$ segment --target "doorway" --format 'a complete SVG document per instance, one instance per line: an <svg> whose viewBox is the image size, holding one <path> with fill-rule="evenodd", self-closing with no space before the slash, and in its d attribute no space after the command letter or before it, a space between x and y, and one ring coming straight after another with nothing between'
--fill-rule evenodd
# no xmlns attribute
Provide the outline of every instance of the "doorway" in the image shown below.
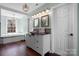
<svg viewBox="0 0 79 59"><path fill-rule="evenodd" d="M63 4L57 7L53 8L53 13L54 19L53 17L54 21L54 25L53 23L54 27L54 30L53 28L54 32L54 49L55 53L59 54L60 55L76 55L77 43L77 39L76 34L77 36L77 29L76 31L77 27L76 15L76 11L77 7L76 9L76 4Z"/></svg>

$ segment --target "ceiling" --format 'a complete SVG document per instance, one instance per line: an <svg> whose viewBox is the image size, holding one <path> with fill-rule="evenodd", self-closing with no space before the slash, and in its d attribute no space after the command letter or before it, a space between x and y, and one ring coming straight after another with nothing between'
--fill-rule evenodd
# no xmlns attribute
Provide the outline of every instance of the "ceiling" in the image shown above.
<svg viewBox="0 0 79 59"><path fill-rule="evenodd" d="M37 8L33 10L31 10L33 11L27 14L30 16L32 16L41 12L47 10L51 10L51 8L61 3L44 3L43 5L38 8Z"/></svg>
<svg viewBox="0 0 79 59"><path fill-rule="evenodd" d="M26 12L23 11L22 6L25 4L23 3L0 3L0 6L2 6L16 10L24 13ZM29 5L29 10L25 13L30 13L31 11L45 4L43 3L27 3L28 7Z"/></svg>
<svg viewBox="0 0 79 59"><path fill-rule="evenodd" d="M50 8L56 5L60 3L27 3L28 7L29 5L29 10L26 12L23 11L23 5L26 3L0 3L0 6L6 9L13 10L13 11L21 13L26 14L29 16L33 16L33 15L43 11L43 10L50 9L52 9Z"/></svg>

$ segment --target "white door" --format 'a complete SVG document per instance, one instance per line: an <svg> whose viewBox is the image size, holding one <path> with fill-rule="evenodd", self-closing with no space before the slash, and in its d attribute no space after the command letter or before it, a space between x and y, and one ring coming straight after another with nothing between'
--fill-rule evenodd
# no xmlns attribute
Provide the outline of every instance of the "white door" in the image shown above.
<svg viewBox="0 0 79 59"><path fill-rule="evenodd" d="M54 46L55 50L55 53L62 55L69 55L67 54L71 51L68 49L72 49L73 51L73 45L74 47L73 42L74 42L73 37L74 36L73 29L73 14L72 16L73 12L73 8L72 4L64 4L66 5L62 5L53 9L54 17L54 41L55 43L54 44L55 48Z"/></svg>

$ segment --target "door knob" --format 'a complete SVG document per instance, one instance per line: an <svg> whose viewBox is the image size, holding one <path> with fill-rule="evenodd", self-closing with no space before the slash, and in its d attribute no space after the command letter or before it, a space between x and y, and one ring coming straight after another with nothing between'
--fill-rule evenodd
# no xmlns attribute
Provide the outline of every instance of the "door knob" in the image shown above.
<svg viewBox="0 0 79 59"><path fill-rule="evenodd" d="M73 33L68 34L71 36L73 36Z"/></svg>

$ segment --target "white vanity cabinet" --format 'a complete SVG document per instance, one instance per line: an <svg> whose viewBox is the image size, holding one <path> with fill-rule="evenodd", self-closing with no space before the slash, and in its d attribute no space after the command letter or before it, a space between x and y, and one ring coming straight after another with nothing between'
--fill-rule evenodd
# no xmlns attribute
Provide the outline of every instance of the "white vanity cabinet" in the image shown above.
<svg viewBox="0 0 79 59"><path fill-rule="evenodd" d="M44 54L50 51L50 34L45 34L47 35L32 35L28 38L30 38L30 43L29 41L28 47L32 48L34 50L40 54L42 55L46 55Z"/></svg>

